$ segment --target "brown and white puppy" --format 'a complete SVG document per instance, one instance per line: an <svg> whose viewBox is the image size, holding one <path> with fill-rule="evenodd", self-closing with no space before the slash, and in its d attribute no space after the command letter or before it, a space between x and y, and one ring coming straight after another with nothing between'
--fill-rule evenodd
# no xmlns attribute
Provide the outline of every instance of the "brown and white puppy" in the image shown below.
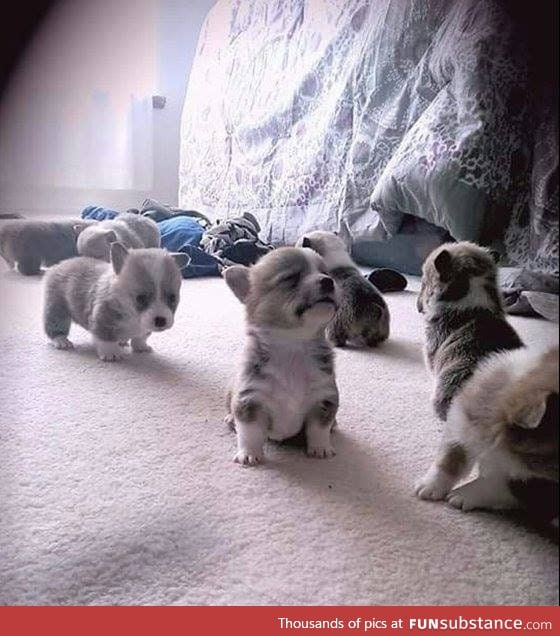
<svg viewBox="0 0 560 636"><path fill-rule="evenodd" d="M342 239L334 233L323 231L313 231L306 234L298 240L298 246L311 248L322 256L330 276L336 281L340 290L340 303L334 319L327 327L327 338L337 346L343 347L349 340L372 348L388 338L390 329L390 314L386 303L378 289L362 275L351 258Z"/></svg>
<svg viewBox="0 0 560 636"><path fill-rule="evenodd" d="M432 252L424 262L421 289L417 302L418 310L425 316L425 357L427 366L435 377L435 388L433 402L436 413L440 419L445 420L452 400L461 386L472 374L477 363L491 353L520 348L523 344L515 331L506 320L500 292L497 285L497 269L491 254L486 249L469 242L444 244Z"/></svg>
<svg viewBox="0 0 560 636"><path fill-rule="evenodd" d="M244 465L254 465L263 461L263 450L266 439L285 440L305 432L308 455L322 458L334 456L335 452L331 443L331 434L338 406L338 392L334 374L333 353L324 335L325 327L336 313L337 299L335 285L319 255L310 249L280 248L264 256L253 267L235 266L225 269L223 275L229 287L246 308L247 334L242 362L228 397L226 422L236 430L238 448L234 461Z"/></svg>
<svg viewBox="0 0 560 636"><path fill-rule="evenodd" d="M520 349L493 354L479 363L470 379L466 381L452 402L447 421L443 440L433 465L417 487L420 498L447 499L450 504L465 511L477 508L498 509L525 507L548 519L558 516L558 433L559 353L556 347L545 352ZM452 489L460 480L467 476L476 463L479 477L453 490Z"/></svg>

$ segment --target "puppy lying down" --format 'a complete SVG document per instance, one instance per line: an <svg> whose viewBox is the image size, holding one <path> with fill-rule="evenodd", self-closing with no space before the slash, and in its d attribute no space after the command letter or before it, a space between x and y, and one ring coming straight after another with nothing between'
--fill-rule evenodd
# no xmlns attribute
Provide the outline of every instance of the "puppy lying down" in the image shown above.
<svg viewBox="0 0 560 636"><path fill-rule="evenodd" d="M298 246L311 248L322 256L330 275L336 282L340 291L340 302L334 319L329 324L326 331L328 339L336 346L342 347L349 341L373 348L388 338L390 330L390 315L386 302L377 288L363 276L351 258L342 239L334 233L323 231L313 231L306 234L298 240Z"/></svg>
<svg viewBox="0 0 560 636"><path fill-rule="evenodd" d="M77 244L78 255L91 257L110 262L110 248L112 243L119 242L128 248L154 248L160 246L160 234L156 223L151 219L138 214L130 213L122 213L113 219L101 221L79 233Z"/></svg>
<svg viewBox="0 0 560 636"><path fill-rule="evenodd" d="M57 349L68 349L73 346L68 338L71 323L75 322L92 333L99 358L105 361L114 361L123 358L123 347L130 339L133 352L145 352L151 350L146 341L152 332L168 330L173 324L174 317L179 301L182 277L179 269L188 263L189 257L184 254L172 254L160 248L129 250L123 245L116 242L111 245L110 252L111 264L88 257L77 257L63 262L48 271L45 281L44 329L47 335Z"/></svg>
<svg viewBox="0 0 560 636"><path fill-rule="evenodd" d="M78 255L76 244L77 236L83 229L98 222L90 220L72 219L56 221L25 220L9 220L0 222L0 254L10 268L17 268L18 272L24 275L36 275L40 273L42 265L48 267L61 261Z"/></svg>
<svg viewBox="0 0 560 636"><path fill-rule="evenodd" d="M331 434L338 406L338 392L335 379L332 350L324 336L324 329L336 312L337 296L333 280L328 274L322 258L312 250L285 247L270 252L251 267L233 266L223 272L226 283L246 308L247 331L243 359L227 400L227 423L236 429L238 449L234 461L244 465L255 465L263 460L263 448L267 439L284 440L304 431L308 456L323 458L335 455L331 442Z"/></svg>

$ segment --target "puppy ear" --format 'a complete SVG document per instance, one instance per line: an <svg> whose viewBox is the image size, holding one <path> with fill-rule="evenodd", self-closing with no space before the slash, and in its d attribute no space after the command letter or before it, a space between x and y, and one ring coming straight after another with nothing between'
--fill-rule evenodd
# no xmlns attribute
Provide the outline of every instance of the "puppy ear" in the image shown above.
<svg viewBox="0 0 560 636"><path fill-rule="evenodd" d="M114 272L118 275L122 269L128 254L128 250L124 244L120 242L112 242L110 246L110 260L113 266Z"/></svg>
<svg viewBox="0 0 560 636"><path fill-rule="evenodd" d="M311 248L312 250L312 242L308 237L304 236L302 239L301 246L304 248Z"/></svg>
<svg viewBox="0 0 560 636"><path fill-rule="evenodd" d="M191 262L191 258L187 253L172 253L170 254L180 269L182 269L187 266Z"/></svg>
<svg viewBox="0 0 560 636"><path fill-rule="evenodd" d="M452 279L452 257L448 250L443 249L435 258L434 263L435 268L439 275L441 282L447 282Z"/></svg>
<svg viewBox="0 0 560 636"><path fill-rule="evenodd" d="M340 221L339 231L335 233L339 236L344 243L348 251L351 251L353 240L352 234L349 229L347 222L344 219Z"/></svg>
<svg viewBox="0 0 560 636"><path fill-rule="evenodd" d="M547 401L546 396L533 403L526 405L516 414L514 423L515 425L525 429L534 429L539 426L547 409Z"/></svg>
<svg viewBox="0 0 560 636"><path fill-rule="evenodd" d="M250 291L249 268L241 265L236 265L226 268L222 273L226 283L238 299L244 304Z"/></svg>

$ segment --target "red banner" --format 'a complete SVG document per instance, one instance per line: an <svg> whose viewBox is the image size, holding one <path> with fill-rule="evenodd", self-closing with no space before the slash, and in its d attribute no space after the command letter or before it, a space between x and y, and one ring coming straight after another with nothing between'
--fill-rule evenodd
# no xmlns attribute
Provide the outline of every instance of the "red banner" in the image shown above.
<svg viewBox="0 0 560 636"><path fill-rule="evenodd" d="M360 607L350 607L67 607L9 607L0 609L0 633L8 635L50 634L79 636L132 633L138 636L151 634L254 636L293 636L307 634L338 634L342 635L467 633L471 634L560 633L560 608L556 607Z"/></svg>

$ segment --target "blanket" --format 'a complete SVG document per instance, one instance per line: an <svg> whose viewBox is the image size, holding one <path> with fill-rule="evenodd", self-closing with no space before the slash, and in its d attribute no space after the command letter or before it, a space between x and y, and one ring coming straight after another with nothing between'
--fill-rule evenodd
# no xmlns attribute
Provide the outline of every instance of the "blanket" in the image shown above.
<svg viewBox="0 0 560 636"><path fill-rule="evenodd" d="M512 20L510 4L493 0L291 0L221 0L211 9L202 30L188 85L183 114L179 206L203 210L211 219L233 217L249 210L263 227L263 239L276 244L291 244L306 230L348 228L355 241L366 238L384 242L398 234L409 216L434 224L458 240L473 240L501 250L505 261L532 271L558 275L558 171L557 114L552 93L536 96L531 84L530 57L518 21Z"/></svg>

